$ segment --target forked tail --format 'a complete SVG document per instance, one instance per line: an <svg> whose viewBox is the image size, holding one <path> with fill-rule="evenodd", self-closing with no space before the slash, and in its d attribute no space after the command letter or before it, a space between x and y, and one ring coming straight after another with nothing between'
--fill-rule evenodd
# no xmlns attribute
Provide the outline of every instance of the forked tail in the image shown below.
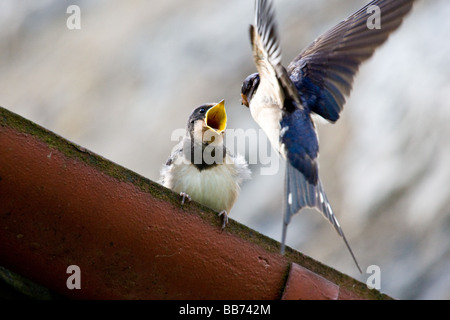
<svg viewBox="0 0 450 320"><path fill-rule="evenodd" d="M332 224L337 232L343 239L360 273L362 273L361 269L338 221L332 210L324 190L323 186L319 178L317 185L309 183L301 172L296 169L287 161L286 163L285 182L284 217L282 233L281 254L284 254L287 229L293 215L297 213L303 208L307 207L314 208L322 213L325 218Z"/></svg>

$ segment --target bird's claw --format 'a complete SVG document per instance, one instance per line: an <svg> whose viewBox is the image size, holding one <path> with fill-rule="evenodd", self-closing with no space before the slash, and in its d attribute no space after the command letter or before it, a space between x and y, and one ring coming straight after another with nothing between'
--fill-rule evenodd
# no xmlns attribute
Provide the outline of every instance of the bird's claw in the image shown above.
<svg viewBox="0 0 450 320"><path fill-rule="evenodd" d="M186 193L184 192L180 192L180 197L182 197L181 204L184 205L185 203L185 201L187 198L188 202L191 202L192 200L190 196Z"/></svg>
<svg viewBox="0 0 450 320"><path fill-rule="evenodd" d="M223 216L222 229L223 231L228 223L228 215L227 211L224 210L222 211L217 215L222 216Z"/></svg>

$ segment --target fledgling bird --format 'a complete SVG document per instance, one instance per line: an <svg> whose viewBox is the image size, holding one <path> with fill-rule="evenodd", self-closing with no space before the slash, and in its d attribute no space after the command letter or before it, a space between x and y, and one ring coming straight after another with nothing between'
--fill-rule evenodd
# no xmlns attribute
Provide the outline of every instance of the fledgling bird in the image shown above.
<svg viewBox="0 0 450 320"><path fill-rule="evenodd" d="M371 57L375 49L385 42L391 32L399 27L407 13L411 10L414 0L374 0L334 27L320 36L308 46L285 68L281 62L281 52L273 8L270 0L256 0L255 9L255 25L250 25L250 36L254 61L258 72L246 77L241 89L242 103L249 108L253 118L265 132L273 146L286 161L284 222L283 223L281 253L284 254L287 228L292 216L305 207L315 208L329 220L344 241L360 272L362 272L327 198L319 176L318 167L319 146L317 132L311 116L315 114L331 122L337 121L345 103L345 97L350 94L354 77L361 63ZM374 5L379 8L381 28L369 28L368 20L373 12Z"/></svg>
<svg viewBox="0 0 450 320"><path fill-rule="evenodd" d="M185 136L175 148L161 171L160 183L166 187L180 194L183 205L186 199L196 201L214 210L219 212L219 216L223 216L222 230L227 225L228 215L236 200L240 191L240 186L244 180L249 179L251 174L244 157L239 154L235 156L228 151L224 144L224 135L227 123L227 118L224 100L216 104L204 104L193 110L189 117Z"/></svg>

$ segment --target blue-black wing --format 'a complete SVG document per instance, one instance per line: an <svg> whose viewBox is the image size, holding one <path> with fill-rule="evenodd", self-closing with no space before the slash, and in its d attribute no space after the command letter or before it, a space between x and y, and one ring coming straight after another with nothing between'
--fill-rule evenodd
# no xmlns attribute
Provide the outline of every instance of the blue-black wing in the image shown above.
<svg viewBox="0 0 450 320"><path fill-rule="evenodd" d="M318 181L318 159L319 149L318 140L314 125L308 113L303 110L296 108L285 108L282 119L280 123L281 130L280 135L280 140L282 147L282 151L287 161L295 168L304 175L307 181L312 185L316 185ZM284 103L294 103L288 100ZM294 111L291 112L287 111L290 109Z"/></svg>
<svg viewBox="0 0 450 320"><path fill-rule="evenodd" d="M374 0L352 15L319 37L296 57L290 64L287 69L291 79L298 91L302 105L326 119L333 122L337 121L345 103L345 97L349 95L352 87L354 77L358 70L361 63L371 57L376 48L385 42L391 32L400 26L406 14L411 10L414 0ZM379 21L370 19L380 17ZM376 22L380 22L378 30ZM371 22L374 28L370 27Z"/></svg>

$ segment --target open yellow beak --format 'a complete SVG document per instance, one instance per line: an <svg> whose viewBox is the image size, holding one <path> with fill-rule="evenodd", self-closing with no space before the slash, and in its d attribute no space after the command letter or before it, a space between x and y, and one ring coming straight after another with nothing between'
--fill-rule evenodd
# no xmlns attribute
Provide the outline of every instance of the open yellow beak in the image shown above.
<svg viewBox="0 0 450 320"><path fill-rule="evenodd" d="M224 102L224 100L223 100L208 110L206 114L206 123L207 127L219 133L223 132L226 128L227 122L227 117Z"/></svg>

